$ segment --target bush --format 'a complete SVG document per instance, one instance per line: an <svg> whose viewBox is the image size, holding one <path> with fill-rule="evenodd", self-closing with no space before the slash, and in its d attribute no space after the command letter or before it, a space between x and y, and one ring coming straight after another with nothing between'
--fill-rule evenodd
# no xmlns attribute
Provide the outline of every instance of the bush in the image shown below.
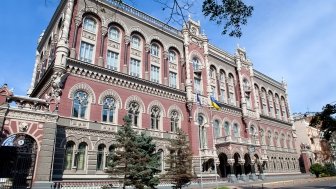
<svg viewBox="0 0 336 189"><path fill-rule="evenodd" d="M314 164L312 164L310 168L310 171L313 175L314 173L316 177L319 177L322 172L323 174L324 170L324 166L320 165L322 164L316 163Z"/></svg>
<svg viewBox="0 0 336 189"><path fill-rule="evenodd" d="M324 166L324 170L323 174L324 172L326 176L336 176L336 169L334 165L335 164L330 163L326 163Z"/></svg>

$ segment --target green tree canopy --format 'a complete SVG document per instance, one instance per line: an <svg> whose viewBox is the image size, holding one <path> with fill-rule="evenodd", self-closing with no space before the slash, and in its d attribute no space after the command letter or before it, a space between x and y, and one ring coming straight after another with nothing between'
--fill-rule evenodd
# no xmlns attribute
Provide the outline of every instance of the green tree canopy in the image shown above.
<svg viewBox="0 0 336 189"><path fill-rule="evenodd" d="M334 132L336 131L336 104L332 105L330 104L328 104L322 108L322 111L315 114L310 122L310 125L314 127L318 127L323 133L324 138L327 140L329 140Z"/></svg>
<svg viewBox="0 0 336 189"><path fill-rule="evenodd" d="M132 129L130 117L126 116L124 118L124 123L123 127L120 127L116 135L116 149L114 153L110 155L109 168L110 174L118 176L122 176L123 180L123 189L127 186L133 186L141 189L146 186L152 188L159 184L159 179L154 176L158 171L159 162L159 157L156 151L156 146L153 142L151 137L147 136L144 134L139 135Z"/></svg>
<svg viewBox="0 0 336 189"><path fill-rule="evenodd" d="M170 147L167 149L171 152L170 153L166 160L167 165L169 165L169 167L166 171L166 173L164 177L170 180L172 180L173 185L174 183L174 188L179 188L179 189L189 184L192 178L193 178L192 169L192 154L191 149L189 145L189 140L188 142L187 137L185 134L182 130L178 129L177 132L177 138L175 139L171 139L170 143Z"/></svg>

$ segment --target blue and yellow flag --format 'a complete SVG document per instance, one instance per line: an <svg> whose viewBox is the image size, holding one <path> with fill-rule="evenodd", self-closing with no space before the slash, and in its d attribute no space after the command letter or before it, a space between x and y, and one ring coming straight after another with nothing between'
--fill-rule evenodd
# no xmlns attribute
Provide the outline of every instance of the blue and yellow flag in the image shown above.
<svg viewBox="0 0 336 189"><path fill-rule="evenodd" d="M220 104L215 98L211 96L210 98L212 107L213 107L217 110L218 110L222 109L220 108Z"/></svg>

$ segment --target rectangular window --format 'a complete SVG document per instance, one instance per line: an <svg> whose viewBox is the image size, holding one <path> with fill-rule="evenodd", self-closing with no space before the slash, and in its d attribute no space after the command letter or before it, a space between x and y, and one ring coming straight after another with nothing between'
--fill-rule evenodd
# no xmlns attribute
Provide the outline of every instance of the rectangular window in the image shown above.
<svg viewBox="0 0 336 189"><path fill-rule="evenodd" d="M82 41L81 43L80 54L80 60L83 61L90 63L92 63L93 57L93 47L94 47L93 45Z"/></svg>
<svg viewBox="0 0 336 189"><path fill-rule="evenodd" d="M135 59L131 58L130 67L130 75L137 77L140 77L140 60Z"/></svg>
<svg viewBox="0 0 336 189"><path fill-rule="evenodd" d="M173 88L177 88L177 84L176 86L177 82L177 74L173 72L169 72L169 86Z"/></svg>
<svg viewBox="0 0 336 189"><path fill-rule="evenodd" d="M201 80L197 78L194 78L194 92L200 94L202 94L201 85Z"/></svg>
<svg viewBox="0 0 336 189"><path fill-rule="evenodd" d="M156 66L151 65L151 81L158 83L159 83L160 73L160 68Z"/></svg>
<svg viewBox="0 0 336 189"><path fill-rule="evenodd" d="M221 93L220 97L221 95L220 100L223 102L225 102L225 90L221 89Z"/></svg>
<svg viewBox="0 0 336 189"><path fill-rule="evenodd" d="M118 58L119 54L111 51L108 51L107 54L107 68L113 70L118 70L118 66L119 62Z"/></svg>
<svg viewBox="0 0 336 189"><path fill-rule="evenodd" d="M213 86L211 86L211 96L215 98L216 98L215 94L216 95L215 91L216 92L215 90L217 89Z"/></svg>

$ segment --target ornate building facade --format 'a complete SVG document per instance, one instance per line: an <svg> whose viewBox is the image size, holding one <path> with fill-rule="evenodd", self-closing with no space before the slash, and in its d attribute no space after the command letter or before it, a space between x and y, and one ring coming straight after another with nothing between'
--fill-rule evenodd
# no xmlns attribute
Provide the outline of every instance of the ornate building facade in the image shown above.
<svg viewBox="0 0 336 189"><path fill-rule="evenodd" d="M210 44L206 35L201 33L201 24L190 19L180 31L130 6L111 0L89 0L85 1L71 0L62 0L43 35L39 39L29 97L16 97L5 86L0 90L1 108L0 120L3 126L4 141L2 145L16 145L21 135L33 141L37 155L31 177L36 187L58 181L62 182L77 180L107 180L110 176L106 173L108 153L113 153L113 146L116 130L123 124L122 117L128 114L132 119L132 124L138 132L145 132L154 138L161 156L162 175L166 166L164 160L168 152L169 139L174 139L176 128L180 128L187 133L193 153L193 171L199 177L212 179L216 176L227 178L231 181L263 179L264 175L295 174L299 172L298 161L287 94L286 83L277 81L253 69L252 62L247 59L246 51L240 48L232 55ZM221 103L221 110L212 109L209 105L211 95ZM8 106L9 101L17 102L17 108ZM197 94L201 103L197 103Z"/></svg>

